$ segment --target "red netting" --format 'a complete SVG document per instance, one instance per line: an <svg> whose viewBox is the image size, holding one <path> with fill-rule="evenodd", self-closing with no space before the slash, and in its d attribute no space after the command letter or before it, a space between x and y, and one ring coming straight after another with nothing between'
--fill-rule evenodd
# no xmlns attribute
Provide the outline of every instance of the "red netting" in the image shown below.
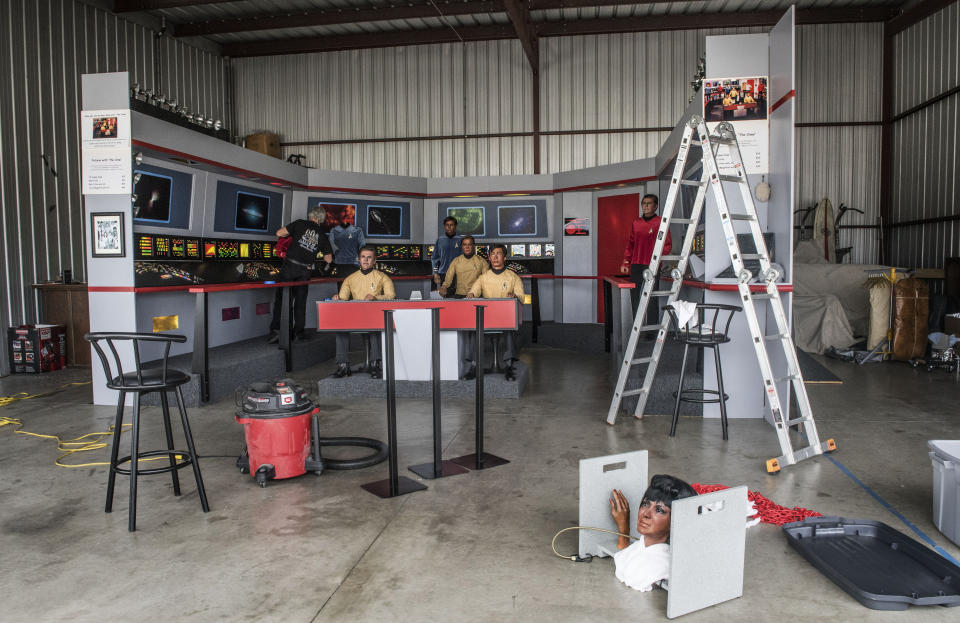
<svg viewBox="0 0 960 623"><path fill-rule="evenodd" d="M753 502L762 522L781 526L787 523L803 520L808 517L822 516L821 513L812 510L799 507L789 508L779 505L770 500L759 493L748 490L748 500ZM724 485L693 483L692 488L699 494L703 494L730 488Z"/></svg>

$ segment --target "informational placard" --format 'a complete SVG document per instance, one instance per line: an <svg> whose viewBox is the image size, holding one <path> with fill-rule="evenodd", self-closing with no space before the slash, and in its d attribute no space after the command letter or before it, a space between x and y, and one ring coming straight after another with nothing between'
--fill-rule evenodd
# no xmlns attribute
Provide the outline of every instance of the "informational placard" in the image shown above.
<svg viewBox="0 0 960 623"><path fill-rule="evenodd" d="M713 78L704 80L703 85L704 118L711 132L715 131L718 124L724 121L729 122L735 127L742 158L748 175L769 173L768 81L767 77L749 77L747 78ZM726 150L721 148L718 153L718 164L722 172L726 173L732 171L732 164Z"/></svg>
<svg viewBox="0 0 960 623"><path fill-rule="evenodd" d="M587 217L564 217L564 236L589 236L590 232L590 219Z"/></svg>
<svg viewBox="0 0 960 623"><path fill-rule="evenodd" d="M132 194L131 139L130 109L109 110L82 111L80 117L80 130L82 165L82 194Z"/></svg>

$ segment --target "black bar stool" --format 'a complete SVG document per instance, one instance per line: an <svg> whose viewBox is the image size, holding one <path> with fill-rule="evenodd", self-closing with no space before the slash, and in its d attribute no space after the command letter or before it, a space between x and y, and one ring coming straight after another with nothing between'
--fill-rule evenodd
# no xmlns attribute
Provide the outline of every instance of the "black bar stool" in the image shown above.
<svg viewBox="0 0 960 623"><path fill-rule="evenodd" d="M116 473L130 475L129 532L136 530L136 510L137 480L138 476L171 472L174 494L180 496L180 486L177 471L188 465L192 466L203 511L208 512L209 508L197 459L196 452L180 386L189 381L190 377L181 371L168 369L169 350L172 343L185 343L186 337L182 335L162 335L150 333L88 333L83 337L92 344L102 363L108 387L119 392L109 472L105 512L111 512ZM160 392L167 450L140 452L139 447L140 401L142 393ZM174 449L167 394L174 389L188 449L185 453ZM127 393L134 393L130 456L118 458L125 399ZM162 367L144 368L141 363L140 344L144 343L163 343ZM126 342L132 342L135 366L135 371L124 372L117 346ZM139 469L138 458L167 456L170 464L161 468ZM113 364L112 369L103 345L109 350ZM129 461L129 469L120 466ZM177 455L185 457L178 462Z"/></svg>
<svg viewBox="0 0 960 623"><path fill-rule="evenodd" d="M673 394L676 398L674 414L669 435L674 437L679 419L681 402L706 403L720 403L722 432L723 440L728 440L728 423L725 403L729 396L724 393L719 345L731 341L728 336L729 326L735 313L741 311L742 307L731 305L698 303L696 307L695 316L681 326L676 309L671 305L664 308L670 315L671 321L675 327L675 339L684 345L684 353L677 392ZM691 347L702 350L710 347L714 353L717 381L717 390L712 390L701 387L683 388L689 350ZM707 398L703 395L717 396L714 398ZM690 326L695 317L696 325Z"/></svg>

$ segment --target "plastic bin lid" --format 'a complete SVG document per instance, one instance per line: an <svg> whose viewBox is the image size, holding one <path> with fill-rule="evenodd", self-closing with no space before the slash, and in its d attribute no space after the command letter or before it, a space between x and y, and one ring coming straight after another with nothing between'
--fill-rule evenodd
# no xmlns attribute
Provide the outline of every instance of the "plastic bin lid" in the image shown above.
<svg viewBox="0 0 960 623"><path fill-rule="evenodd" d="M936 454L945 459L960 463L960 440L929 440L928 445Z"/></svg>

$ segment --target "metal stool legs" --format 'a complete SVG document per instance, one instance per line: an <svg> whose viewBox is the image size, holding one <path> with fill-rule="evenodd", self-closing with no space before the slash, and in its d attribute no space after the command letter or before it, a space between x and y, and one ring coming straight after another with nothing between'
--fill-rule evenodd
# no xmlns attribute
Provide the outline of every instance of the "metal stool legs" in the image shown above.
<svg viewBox="0 0 960 623"><path fill-rule="evenodd" d="M178 471L176 468L176 458L172 453L175 449L173 443L171 424L170 420L168 399L165 391L161 393L161 403L167 447L171 453L169 457L169 464L171 468L171 473L174 495L177 496L181 495Z"/></svg>
<svg viewBox="0 0 960 623"><path fill-rule="evenodd" d="M179 385L176 389L176 393L178 408L180 412L189 453L203 512L209 512L209 507L198 462L198 460L183 398L181 388Z"/></svg>
<svg viewBox="0 0 960 623"><path fill-rule="evenodd" d="M717 399L698 398L685 398L683 386L690 344L684 343L684 350L675 402L675 406L669 436L675 436L679 420L681 402L696 402L701 404L712 403L719 403L721 415L722 439L728 441L728 421L725 402L728 398L724 391L721 362L718 345L695 346L699 349L711 348L714 354L717 383L717 390L710 390L702 388L688 388L686 392L697 392L704 394L716 395Z"/></svg>
<svg viewBox="0 0 960 623"><path fill-rule="evenodd" d="M129 474L130 482L130 495L129 506L128 529L131 533L136 530L136 518L137 486L139 462L139 427L140 405L140 394L137 393L133 402L133 414L131 436L131 450Z"/></svg>
<svg viewBox="0 0 960 623"><path fill-rule="evenodd" d="M109 471L108 478L107 493L105 507L105 512L112 512L112 506L116 475L116 468L118 458L120 438L122 431L124 404L126 392L120 391L118 401L117 411L115 419Z"/></svg>

